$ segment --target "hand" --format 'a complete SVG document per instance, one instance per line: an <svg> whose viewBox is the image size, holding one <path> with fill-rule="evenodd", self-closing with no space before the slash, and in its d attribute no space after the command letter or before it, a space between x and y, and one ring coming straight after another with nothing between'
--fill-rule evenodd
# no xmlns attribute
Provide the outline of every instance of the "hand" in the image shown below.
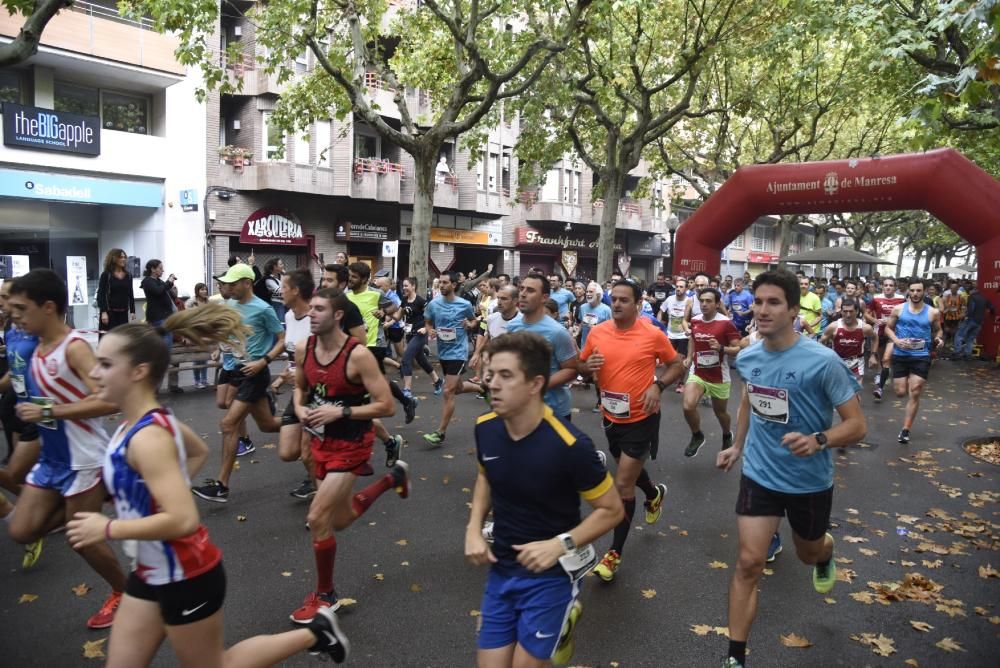
<svg viewBox="0 0 1000 668"><path fill-rule="evenodd" d="M255 262L255 254L251 253L247 258L247 262L252 266Z"/></svg>
<svg viewBox="0 0 1000 668"><path fill-rule="evenodd" d="M878 359L877 354L873 353L871 353L869 361L869 365L873 367L878 366Z"/></svg>
<svg viewBox="0 0 1000 668"><path fill-rule="evenodd" d="M221 353L220 349L216 349L211 352L210 357L212 361L218 361Z"/></svg>
<svg viewBox="0 0 1000 668"><path fill-rule="evenodd" d="M556 564L559 557L565 553L560 541L555 538L547 540L512 546L518 553L517 561L530 571L536 573L544 572Z"/></svg>
<svg viewBox="0 0 1000 668"><path fill-rule="evenodd" d="M716 464L717 468L722 469L726 472L728 472L736 462L740 459L742 452L734 446L721 451L717 455L717 459Z"/></svg>
<svg viewBox="0 0 1000 668"><path fill-rule="evenodd" d="M713 337L708 342L710 349L717 351L722 347L718 340Z"/></svg>
<svg viewBox="0 0 1000 668"><path fill-rule="evenodd" d="M481 357L478 355L474 355L470 361L469 365L471 369L476 370L480 369L481 361Z"/></svg>
<svg viewBox="0 0 1000 668"><path fill-rule="evenodd" d="M380 309L376 309L373 313L374 317L382 321L385 317L385 312Z"/></svg>
<svg viewBox="0 0 1000 668"><path fill-rule="evenodd" d="M494 265L492 264L488 264L487 269L487 273L492 272Z"/></svg>
<svg viewBox="0 0 1000 668"><path fill-rule="evenodd" d="M107 325L109 321L109 317L107 312L101 312L100 317L100 321L102 324Z"/></svg>
<svg viewBox="0 0 1000 668"><path fill-rule="evenodd" d="M343 407L334 405L326 405L315 408L308 409L303 423L312 428L317 428L335 422L343 417Z"/></svg>
<svg viewBox="0 0 1000 668"><path fill-rule="evenodd" d="M419 329L416 332L422 335L426 335L427 333L427 328L425 327L423 327Z"/></svg>
<svg viewBox="0 0 1000 668"><path fill-rule="evenodd" d="M682 363L685 369L691 368L690 367L692 363L692 359L686 357L683 361Z"/></svg>
<svg viewBox="0 0 1000 668"><path fill-rule="evenodd" d="M603 367L605 360L604 356L600 353L596 347L590 357L589 356L585 363L586 368L589 372L594 373L598 371Z"/></svg>
<svg viewBox="0 0 1000 668"><path fill-rule="evenodd" d="M73 518L66 526L68 540L74 549L78 549L98 544L105 540L105 534L109 518L99 513L87 512L76 512Z"/></svg>
<svg viewBox="0 0 1000 668"><path fill-rule="evenodd" d="M129 314L129 321L131 322L135 322L137 319L137 315L133 312Z"/></svg>
<svg viewBox="0 0 1000 668"><path fill-rule="evenodd" d="M941 348L944 344L944 339L940 337L936 337L934 340L935 346L937 348Z"/></svg>
<svg viewBox="0 0 1000 668"><path fill-rule="evenodd" d="M265 369L268 363L266 358L262 358L251 362L245 362L242 366L242 372L245 377L253 377Z"/></svg>
<svg viewBox="0 0 1000 668"><path fill-rule="evenodd" d="M660 409L661 393L659 386L654 383L645 391L643 398L643 410L648 415L652 415L658 413Z"/></svg>
<svg viewBox="0 0 1000 668"><path fill-rule="evenodd" d="M16 405L16 414L24 422L36 423L41 421L44 419L42 415L42 406L29 402L23 402Z"/></svg>
<svg viewBox="0 0 1000 668"><path fill-rule="evenodd" d="M482 530L475 527L469 527L466 532L465 545L465 557L473 565L479 566L498 562L485 539L482 535Z"/></svg>
<svg viewBox="0 0 1000 668"><path fill-rule="evenodd" d="M819 452L822 448L815 438L810 434L808 435L797 432L789 432L782 437L782 445L786 447L795 455L801 457L810 456Z"/></svg>
<svg viewBox="0 0 1000 668"><path fill-rule="evenodd" d="M170 274L168 278L169 283L170 282L174 282L176 281L176 277L174 274Z"/></svg>

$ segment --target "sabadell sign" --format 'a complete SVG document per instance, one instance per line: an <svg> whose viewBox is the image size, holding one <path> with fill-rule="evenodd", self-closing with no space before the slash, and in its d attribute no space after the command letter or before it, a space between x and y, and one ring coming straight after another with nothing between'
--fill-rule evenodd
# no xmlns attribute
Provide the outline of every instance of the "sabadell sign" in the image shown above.
<svg viewBox="0 0 1000 668"><path fill-rule="evenodd" d="M3 121L4 145L11 146L62 151L95 156L100 155L100 118L96 116L85 116L39 108L19 105L7 102L3 104Z"/></svg>
<svg viewBox="0 0 1000 668"><path fill-rule="evenodd" d="M240 242L246 244L282 245L291 246L308 246L308 239L304 236L301 225L286 211L272 208L264 208L256 211L247 218L240 233Z"/></svg>

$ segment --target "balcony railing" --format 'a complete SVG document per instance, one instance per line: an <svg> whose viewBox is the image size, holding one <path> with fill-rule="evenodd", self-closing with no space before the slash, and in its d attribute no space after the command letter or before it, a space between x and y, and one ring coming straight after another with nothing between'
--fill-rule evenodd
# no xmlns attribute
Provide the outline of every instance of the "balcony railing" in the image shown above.
<svg viewBox="0 0 1000 668"><path fill-rule="evenodd" d="M365 86L371 90L382 91L392 94L395 94L395 89L390 86L374 72L365 72Z"/></svg>
<svg viewBox="0 0 1000 668"><path fill-rule="evenodd" d="M356 175L360 175L369 172L380 174L399 173L401 177L405 177L403 166L401 163L390 162L389 160L377 158L355 158L354 165L354 171Z"/></svg>
<svg viewBox="0 0 1000 668"><path fill-rule="evenodd" d="M72 12L85 14L91 17L96 17L113 21L136 27L140 29L155 31L154 22L150 19L146 17L142 17L137 20L123 16L119 12L116 8L94 4L80 0L76 0L73 4L69 6L66 10Z"/></svg>

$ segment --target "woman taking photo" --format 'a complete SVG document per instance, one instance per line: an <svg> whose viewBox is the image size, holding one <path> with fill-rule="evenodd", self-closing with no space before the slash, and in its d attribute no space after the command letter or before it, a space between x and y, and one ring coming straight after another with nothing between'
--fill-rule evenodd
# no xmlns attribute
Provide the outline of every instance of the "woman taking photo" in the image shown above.
<svg viewBox="0 0 1000 668"><path fill-rule="evenodd" d="M208 305L209 301L208 286L204 283L196 283L194 290L194 296L189 299L185 304L185 309L191 309L200 306ZM208 385L207 377L208 371L207 367L200 367L196 364L193 370L196 388L199 389L205 389Z"/></svg>
<svg viewBox="0 0 1000 668"><path fill-rule="evenodd" d="M164 638L169 639L180 666L271 666L301 651L328 654L336 663L345 660L350 649L332 610L322 609L307 627L285 633L251 638L224 651L223 601L227 584L219 550L209 539L190 492L190 479L204 463L209 450L203 441L157 402L156 391L168 366L171 354L163 339L170 332L204 347L245 337L240 314L228 306L212 304L172 314L160 329L136 322L119 328L101 340L91 377L97 382L99 397L121 407L123 421L111 439L105 458L103 478L116 506L117 518L111 520L99 513L77 513L67 527L67 536L75 550L107 540L125 540L125 549L137 566L130 576L110 636L107 667L149 666Z"/></svg>
<svg viewBox="0 0 1000 668"><path fill-rule="evenodd" d="M132 275L125 269L128 257L124 249L114 248L107 253L104 264L104 269L99 278L97 297L98 306L100 313L99 330L102 334L119 325L127 323L134 318L135 308Z"/></svg>
<svg viewBox="0 0 1000 668"><path fill-rule="evenodd" d="M166 281L161 278L164 272L163 263L157 259L151 259L146 264L143 280L140 285L144 292L146 300L145 319L152 327L160 327L164 322L176 309L174 301L175 292L174 283L176 278L173 274L169 275ZM183 391L178 385L178 376L175 370L168 376L168 390L173 393L182 393ZM169 332L163 335L168 351L173 349L173 336Z"/></svg>
<svg viewBox="0 0 1000 668"><path fill-rule="evenodd" d="M427 333L424 322L424 309L427 302L423 297L417 294L417 282L415 278L409 277L403 280L402 321L407 343L400 366L400 371L404 384L404 394L411 397L412 391L412 364L414 359L431 378L434 384L434 395L440 395L443 390L443 381L434 370L426 356L425 349L427 342Z"/></svg>

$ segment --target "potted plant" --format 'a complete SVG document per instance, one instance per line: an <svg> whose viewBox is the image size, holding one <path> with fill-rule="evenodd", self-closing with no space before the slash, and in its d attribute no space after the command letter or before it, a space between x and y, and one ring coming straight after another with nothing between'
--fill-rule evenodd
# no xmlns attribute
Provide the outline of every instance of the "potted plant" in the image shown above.
<svg viewBox="0 0 1000 668"><path fill-rule="evenodd" d="M249 166L253 157L253 152L248 149L242 147L229 145L219 147L218 152L223 162L230 164L240 169L244 166Z"/></svg>

